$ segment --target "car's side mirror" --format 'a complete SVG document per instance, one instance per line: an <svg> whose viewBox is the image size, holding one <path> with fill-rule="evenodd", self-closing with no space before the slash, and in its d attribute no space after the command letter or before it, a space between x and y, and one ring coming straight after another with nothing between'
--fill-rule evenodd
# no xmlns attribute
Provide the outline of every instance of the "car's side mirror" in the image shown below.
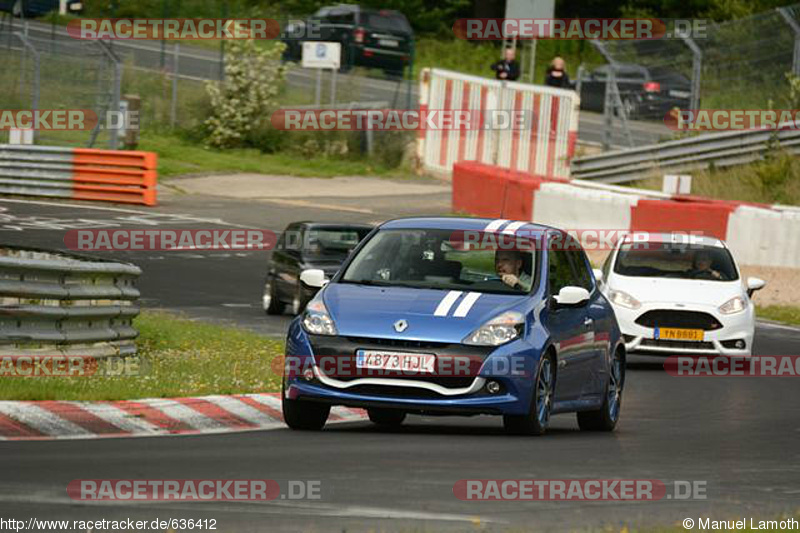
<svg viewBox="0 0 800 533"><path fill-rule="evenodd" d="M746 284L748 297L752 297L754 292L761 289L766 285L766 281L759 278L753 277L747 277Z"/></svg>
<svg viewBox="0 0 800 533"><path fill-rule="evenodd" d="M595 278L598 283L602 283L604 280L604 275L602 270L596 268L592 270Z"/></svg>
<svg viewBox="0 0 800 533"><path fill-rule="evenodd" d="M561 289L557 295L552 298L557 307L563 307L578 306L587 302L590 298L590 294L588 290L584 288L575 286L566 286Z"/></svg>
<svg viewBox="0 0 800 533"><path fill-rule="evenodd" d="M320 269L308 269L302 271L300 275L300 281L307 286L313 288L320 288L327 284L329 281L326 277L324 271Z"/></svg>

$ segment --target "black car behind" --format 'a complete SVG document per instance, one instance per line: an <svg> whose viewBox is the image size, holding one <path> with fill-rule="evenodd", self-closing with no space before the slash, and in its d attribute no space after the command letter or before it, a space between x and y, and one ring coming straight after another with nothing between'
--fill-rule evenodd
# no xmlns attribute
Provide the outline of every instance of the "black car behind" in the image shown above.
<svg viewBox="0 0 800 533"><path fill-rule="evenodd" d="M617 65L615 76L623 107L628 118L660 120L674 107L689 109L691 94L691 82L687 77L680 73L665 67L648 67L632 64ZM606 65L593 70L590 75L581 81L581 109L603 112L607 80L611 66Z"/></svg>
<svg viewBox="0 0 800 533"><path fill-rule="evenodd" d="M322 269L328 279L332 278L344 262L348 255L374 227L364 224L317 222L302 221L290 224L281 235L270 258L262 298L263 309L269 314L282 314L288 305L292 314L299 314L317 291L306 286L299 280L301 271L308 269Z"/></svg>
<svg viewBox="0 0 800 533"><path fill-rule="evenodd" d="M312 32L312 36L297 38L285 37L283 41L287 47L283 56L286 61L301 61L303 41L318 41L339 42L342 46L341 70L345 71L355 66L381 69L388 74L395 77L402 76L403 70L410 62L413 43L413 32L406 18L402 13L391 10L377 10L354 5L339 5L321 9L303 23L309 28L306 35Z"/></svg>

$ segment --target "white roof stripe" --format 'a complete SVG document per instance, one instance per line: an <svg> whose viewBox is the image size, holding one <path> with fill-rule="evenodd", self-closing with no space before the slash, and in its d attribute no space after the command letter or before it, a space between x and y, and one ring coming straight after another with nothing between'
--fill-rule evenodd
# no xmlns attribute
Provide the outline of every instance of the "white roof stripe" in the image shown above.
<svg viewBox="0 0 800 533"><path fill-rule="evenodd" d="M522 221L515 221L506 226L502 233L507 234L513 234L520 228L529 223Z"/></svg>
<svg viewBox="0 0 800 533"><path fill-rule="evenodd" d="M499 230L498 229L510 221L507 219L496 219L489 223L484 229L485 232L495 232Z"/></svg>
<svg viewBox="0 0 800 533"><path fill-rule="evenodd" d="M462 291L450 291L441 301L434 312L434 316L447 316L447 315L457 299L462 295Z"/></svg>
<svg viewBox="0 0 800 533"><path fill-rule="evenodd" d="M481 295L481 293L475 292L471 292L466 295L457 308L454 313L453 317L466 317L469 312L474 304L478 299Z"/></svg>

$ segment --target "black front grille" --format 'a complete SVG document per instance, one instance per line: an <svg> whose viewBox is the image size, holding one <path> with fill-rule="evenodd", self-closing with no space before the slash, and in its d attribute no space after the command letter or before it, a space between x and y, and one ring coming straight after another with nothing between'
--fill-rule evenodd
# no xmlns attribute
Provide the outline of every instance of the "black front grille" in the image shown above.
<svg viewBox="0 0 800 533"><path fill-rule="evenodd" d="M693 341L670 340L656 339L643 339L639 347L651 347L674 348L678 348L690 350L713 350L714 348L713 343L704 341L699 342Z"/></svg>
<svg viewBox="0 0 800 533"><path fill-rule="evenodd" d="M391 398L436 398L440 399L448 397L431 390L411 387L376 385L357 385L343 390L349 393L360 394Z"/></svg>
<svg viewBox="0 0 800 533"><path fill-rule="evenodd" d="M383 376L374 376L374 379L388 379L407 380L435 384L446 388L453 389L468 387L473 383L474 377L470 376L463 377L457 376L441 376L411 375L409 374L394 376L387 374ZM334 378L340 381L346 382L373 376L334 376ZM412 390L422 390L416 389L412 388Z"/></svg>
<svg viewBox="0 0 800 533"><path fill-rule="evenodd" d="M369 346L381 346L401 348L428 349L435 350L448 347L448 343L421 341L401 339L376 338L356 337L347 337L347 340L355 344Z"/></svg>
<svg viewBox="0 0 800 533"><path fill-rule="evenodd" d="M640 315L635 322L639 325L651 328L677 328L700 329L706 331L716 330L722 328L722 324L712 315L704 312L675 310L651 310Z"/></svg>

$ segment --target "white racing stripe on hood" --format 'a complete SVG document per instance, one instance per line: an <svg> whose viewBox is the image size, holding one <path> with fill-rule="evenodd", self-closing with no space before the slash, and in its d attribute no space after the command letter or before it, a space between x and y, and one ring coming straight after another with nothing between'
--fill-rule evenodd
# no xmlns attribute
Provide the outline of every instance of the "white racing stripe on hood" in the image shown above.
<svg viewBox="0 0 800 533"><path fill-rule="evenodd" d="M507 219L497 219L489 223L484 229L485 232L494 232L498 231L500 227L511 221Z"/></svg>
<svg viewBox="0 0 800 533"><path fill-rule="evenodd" d="M469 292L463 299L459 305L456 309L453 315L455 317L466 317L469 312L475 303L481 295L481 293L475 292Z"/></svg>
<svg viewBox="0 0 800 533"><path fill-rule="evenodd" d="M463 291L450 291L441 301L434 312L434 316L447 316L451 308L459 297L460 297Z"/></svg>

